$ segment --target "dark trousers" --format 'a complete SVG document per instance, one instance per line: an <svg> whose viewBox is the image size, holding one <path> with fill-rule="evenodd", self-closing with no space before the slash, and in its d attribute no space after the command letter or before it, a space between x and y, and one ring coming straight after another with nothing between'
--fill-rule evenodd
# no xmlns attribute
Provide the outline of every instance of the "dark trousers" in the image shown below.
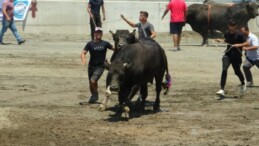
<svg viewBox="0 0 259 146"><path fill-rule="evenodd" d="M94 18L92 20L90 17L90 22L91 34L91 38L93 41L94 37L95 27L103 27L102 26L101 18L100 14L93 14ZM96 26L94 25L96 24ZM95 21L95 24L94 23Z"/></svg>
<svg viewBox="0 0 259 146"><path fill-rule="evenodd" d="M233 70L234 68L235 75L237 75L242 85L246 84L245 83L244 77L242 72L241 71L240 66L241 68L242 61L241 57L239 58L235 57L237 58L232 58L228 56L224 55L222 59L222 69L221 80L220 85L221 83L221 89L225 90L224 89L226 83L227 75L227 71L230 65L232 64Z"/></svg>
<svg viewBox="0 0 259 146"><path fill-rule="evenodd" d="M255 64L259 69L259 60L254 61L250 60L247 58L244 63L243 66L243 71L244 71L247 82L253 82L253 79L252 74L250 70L250 68L254 66Z"/></svg>

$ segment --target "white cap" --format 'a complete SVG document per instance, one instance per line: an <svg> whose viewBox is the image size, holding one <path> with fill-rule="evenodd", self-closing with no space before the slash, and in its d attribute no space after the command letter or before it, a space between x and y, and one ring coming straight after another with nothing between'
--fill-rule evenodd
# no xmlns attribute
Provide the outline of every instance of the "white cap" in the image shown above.
<svg viewBox="0 0 259 146"><path fill-rule="evenodd" d="M95 30L95 32L99 32L97 31L103 32L102 28L100 27L96 27Z"/></svg>

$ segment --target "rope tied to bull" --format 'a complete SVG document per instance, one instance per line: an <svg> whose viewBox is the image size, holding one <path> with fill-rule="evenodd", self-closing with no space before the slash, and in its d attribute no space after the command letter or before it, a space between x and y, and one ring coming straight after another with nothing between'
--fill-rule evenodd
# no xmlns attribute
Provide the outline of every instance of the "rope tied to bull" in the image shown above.
<svg viewBox="0 0 259 146"><path fill-rule="evenodd" d="M233 44L228 43L224 43L224 44L229 45L231 46L226 50L225 49L224 53L228 53L230 50L234 48ZM212 40L213 45L219 50L218 45L214 42L218 42L216 40ZM242 53L237 47L238 52L242 55Z"/></svg>

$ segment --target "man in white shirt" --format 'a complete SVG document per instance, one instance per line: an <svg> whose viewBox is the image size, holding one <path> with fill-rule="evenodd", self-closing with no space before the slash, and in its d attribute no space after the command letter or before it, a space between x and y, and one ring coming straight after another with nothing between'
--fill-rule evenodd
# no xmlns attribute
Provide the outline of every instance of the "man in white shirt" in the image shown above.
<svg viewBox="0 0 259 146"><path fill-rule="evenodd" d="M247 82L247 86L253 86L253 79L252 74L250 70L250 68L254 66L255 64L259 69L259 51L258 47L259 47L258 37L250 32L248 26L243 26L240 31L246 36L247 36L247 41L249 42L249 46L243 47L243 51L244 49L246 52L246 59L244 63L243 64L243 71L244 71Z"/></svg>

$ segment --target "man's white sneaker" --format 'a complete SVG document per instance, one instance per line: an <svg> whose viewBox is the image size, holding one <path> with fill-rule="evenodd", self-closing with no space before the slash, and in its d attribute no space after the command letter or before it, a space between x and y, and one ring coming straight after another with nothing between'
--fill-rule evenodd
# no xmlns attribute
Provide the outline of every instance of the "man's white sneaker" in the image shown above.
<svg viewBox="0 0 259 146"><path fill-rule="evenodd" d="M240 86L240 93L243 94L245 93L246 89L246 82L245 84Z"/></svg>
<svg viewBox="0 0 259 146"><path fill-rule="evenodd" d="M253 86L253 82L247 82L246 85L248 87L252 87Z"/></svg>
<svg viewBox="0 0 259 146"><path fill-rule="evenodd" d="M224 96L224 90L220 89L222 90L220 90L217 92L215 93L218 95Z"/></svg>

